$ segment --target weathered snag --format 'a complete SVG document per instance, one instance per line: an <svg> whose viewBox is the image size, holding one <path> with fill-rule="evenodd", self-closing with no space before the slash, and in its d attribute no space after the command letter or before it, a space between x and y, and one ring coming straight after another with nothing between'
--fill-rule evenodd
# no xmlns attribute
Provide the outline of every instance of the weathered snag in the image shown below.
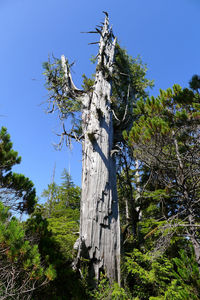
<svg viewBox="0 0 200 300"><path fill-rule="evenodd" d="M115 158L111 154L113 146L113 126L111 104L110 98L112 93L111 82L116 39L113 40L113 35L109 27L108 17L106 16L104 24L101 33L100 43L98 57L98 62L96 70L95 83L91 93L86 95L83 102L82 119L83 142L82 181L81 211L80 226L80 235L78 243L76 243L78 250L77 262L82 257L89 259L90 263L89 269L90 275L95 277L98 281L101 270L105 272L111 281L116 281L120 282L120 232L116 180Z"/></svg>

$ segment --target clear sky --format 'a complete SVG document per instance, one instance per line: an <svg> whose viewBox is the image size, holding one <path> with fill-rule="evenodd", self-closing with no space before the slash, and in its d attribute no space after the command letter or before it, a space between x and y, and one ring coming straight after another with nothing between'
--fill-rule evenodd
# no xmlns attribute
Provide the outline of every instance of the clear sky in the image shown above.
<svg viewBox="0 0 200 300"><path fill-rule="evenodd" d="M186 88L193 74L200 74L200 41L199 37L200 23L200 0L99 0L0 0L0 111L0 119L1 125L6 126L14 144L14 148L22 157L22 163L13 170L27 176L35 183L38 196L51 180L54 166L56 163L56 174L55 179L58 183L63 168L68 168L76 184L81 184L81 145L74 145L71 152L65 148L61 151L55 151L52 144L59 141L54 132L59 132L59 123L55 116L46 114L44 101L48 98L44 85L42 63L47 60L49 54L53 53L57 57L64 53L70 61L76 61L73 70L73 77L76 84L81 87L81 74L91 75L93 68L90 59L91 55L95 55L97 51L97 46L88 46L89 42L98 41L98 36L79 33L94 29L96 25L104 20L103 10L108 12L114 33L118 38L122 46L126 48L129 54L135 57L139 54L148 67L148 79L155 79L155 87L149 95L157 95L160 88L165 89L177 83Z"/></svg>

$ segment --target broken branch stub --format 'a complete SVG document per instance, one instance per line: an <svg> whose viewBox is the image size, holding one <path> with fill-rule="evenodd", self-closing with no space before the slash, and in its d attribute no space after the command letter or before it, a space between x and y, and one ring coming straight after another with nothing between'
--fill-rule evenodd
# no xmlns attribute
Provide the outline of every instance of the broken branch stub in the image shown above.
<svg viewBox="0 0 200 300"><path fill-rule="evenodd" d="M75 98L80 96L80 95L84 93L84 91L77 88L73 82L71 74L70 69L68 62L63 54L61 57L61 64L64 74L65 83L63 88L66 95L67 96L72 97L70 98Z"/></svg>
<svg viewBox="0 0 200 300"><path fill-rule="evenodd" d="M76 245L78 253L75 263L75 267L79 265L81 258L85 258L89 260L89 268L90 278L94 277L99 281L100 271L105 272L111 281L116 281L120 282L120 231L116 182L116 174L115 159L112 155L113 143L113 123L110 96L111 98L112 73L114 58L116 39L113 39L113 34L109 27L108 17L106 16L101 32L98 60L96 71L95 82L92 91L85 95L82 107L82 130L84 138L82 144L83 157L82 164L82 190L80 220L80 235ZM72 83L69 73L66 73L66 78L74 91L75 87Z"/></svg>

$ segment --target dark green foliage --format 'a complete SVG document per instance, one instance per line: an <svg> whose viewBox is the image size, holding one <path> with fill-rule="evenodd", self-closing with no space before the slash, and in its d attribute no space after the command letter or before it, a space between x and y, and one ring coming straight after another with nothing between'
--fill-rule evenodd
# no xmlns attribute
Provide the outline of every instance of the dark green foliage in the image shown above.
<svg viewBox="0 0 200 300"><path fill-rule="evenodd" d="M146 77L147 67L142 62L140 56L135 59L128 55L125 49L121 48L117 43L116 48L115 63L113 67L112 84L112 95L111 99L112 103L112 108L115 113L116 117L113 117L114 127L114 139L115 143L119 142L123 142L122 133L124 129L128 130L131 128L133 120L133 108L137 99L143 96L144 97L147 95L146 88L153 86L153 81L148 80Z"/></svg>
<svg viewBox="0 0 200 300"><path fill-rule="evenodd" d="M10 299L14 297L16 299L28 299L34 290L47 283L55 278L55 271L49 263L45 268L41 262L41 257L38 249L38 245L34 244L31 240L29 241L26 236L22 224L16 218L12 217L7 208L0 202L0 267L1 271L0 276L0 299Z"/></svg>
<svg viewBox="0 0 200 300"><path fill-rule="evenodd" d="M48 190L43 191L43 196L47 197L47 201L43 209L43 216L47 217L49 230L51 230L55 240L57 241L60 247L60 250L66 258L71 259L73 252L72 253L73 246L78 236L80 212L79 213L80 205L80 188L74 185L68 172L64 169L62 176L63 183L58 187L55 183L49 185Z"/></svg>
<svg viewBox="0 0 200 300"><path fill-rule="evenodd" d="M28 178L21 174L17 174L12 172L12 167L17 164L21 163L21 157L19 157L17 152L12 149L12 143L10 139L10 135L7 133L7 129L4 127L2 127L0 133L0 183L1 187L0 192L0 198L5 204L10 206L13 210L17 210L20 212L25 212L30 214L33 210L34 206L36 202L36 194L34 186L32 182Z"/></svg>
<svg viewBox="0 0 200 300"><path fill-rule="evenodd" d="M126 103L126 97L132 97L136 100L147 95L146 88L153 86L153 81L151 81L146 78L147 66L143 64L141 59L139 56L134 59L129 55L125 49L121 48L118 43L116 46L116 51L114 68L113 81L113 88L114 88L113 92L114 96L118 97L119 103ZM127 93L129 89L129 94Z"/></svg>
<svg viewBox="0 0 200 300"><path fill-rule="evenodd" d="M46 286L35 292L34 299L64 299L62 300L69 299L88 299L86 295L86 290L84 290L84 284L76 273L72 269L72 261L74 253L73 246L78 236L79 225L80 187L75 186L66 170L64 170L62 176L62 182L59 186L54 183L50 184L47 190L44 190L42 196L48 199L44 205L37 206L30 219L27 220L26 225L26 234L35 238L38 242L38 247L42 258L45 264L51 264L54 266L57 275L55 279Z"/></svg>
<svg viewBox="0 0 200 300"><path fill-rule="evenodd" d="M177 300L186 299L199 299L200 295L199 293L200 275L194 256L190 253L183 250L180 251L180 257L177 257L170 261L170 259L165 256L156 259L152 259L151 255L144 253L136 249L126 258L125 266L126 272L124 275L124 279L129 286L131 292L134 298L132 299L142 299L158 300L162 299L169 300L173 299Z"/></svg>
<svg viewBox="0 0 200 300"><path fill-rule="evenodd" d="M130 243L128 249L130 253L126 259L123 278L134 296L138 299L199 299L199 258L198 254L199 246L199 232L198 228L199 220L199 190L199 122L200 112L198 91L193 91L189 89L181 89L179 85L174 85L173 90L161 91L159 96L139 100L134 110L135 121L129 134L124 131L124 137L128 144L132 148L134 157L140 160L140 184L139 205L142 212L141 219L137 219L137 243L132 243L132 247L138 247L130 252ZM189 250L193 245L193 253Z"/></svg>
<svg viewBox="0 0 200 300"><path fill-rule="evenodd" d="M144 193L144 197L155 198L157 193L159 199L159 203L163 202L163 217L167 217L178 212L179 215L183 214L183 219L187 214L186 210L184 213L181 211L186 208L184 204L188 203L189 198L193 199L193 207L196 211L196 217L198 221L198 209L199 185L192 185L198 181L199 155L198 128L199 124L200 110L198 104L199 96L195 95L192 91L182 90L179 86L175 85L173 91L169 89L165 92L161 91L158 98L148 98L146 102L139 101L135 110L138 120L134 122L133 126L128 137L124 132L124 139L129 140L129 144L134 150L134 155L142 161L144 166L148 167L151 173L151 183L155 184L154 180L156 180L157 188L150 192ZM162 190L157 190L159 185ZM183 205L181 210L180 204Z"/></svg>
<svg viewBox="0 0 200 300"><path fill-rule="evenodd" d="M56 221L59 226L57 227L53 224L48 223L52 218L46 219L43 215L45 214L45 210L43 206L38 206L35 210L30 219L27 220L26 225L26 234L37 240L39 251L43 260L43 264L52 264L56 272L56 278L46 286L42 287L34 293L34 299L40 300L45 299L57 300L58 299L62 300L69 299L87 299L81 282L79 278L76 274L72 269L72 244L70 243L70 239L67 234L64 234L65 226L65 219L61 222L60 218ZM61 236L60 233L60 229L61 231Z"/></svg>
<svg viewBox="0 0 200 300"><path fill-rule="evenodd" d="M133 59L117 43L115 60L112 76L103 65L97 64L97 70L101 69L103 75L107 78L112 79L111 109L113 114L114 146L111 152L117 160L118 190L121 217L122 233L123 264L122 281L123 289L115 284L111 286L104 275L97 288L90 293L91 299L198 299L199 277L198 251L194 251L195 258L191 255L190 246L199 243L199 229L195 226L200 224L199 187L199 122L200 118L199 77L195 74L190 83L190 88L183 89L178 85L174 85L173 89L161 90L158 97L148 97L146 89L154 84L146 78L146 66L142 64L140 58ZM78 229L80 191L71 183L69 176L65 174L65 186L58 186L53 182L43 194L49 201L42 207L41 214L47 220L47 230L51 232L54 241L58 247L64 261L71 262L73 258L73 247ZM72 119L72 127L68 132L64 131L64 135L71 137L76 133L75 138L82 138L81 125L81 113L83 108L79 97L85 93L90 97L93 92L94 76L90 79L83 75L83 85L84 91L79 91L73 86L69 75L69 87L72 86L67 97L64 88L65 83L60 60L55 59L53 63L48 62L45 66L45 74L50 95L49 102L51 111L59 110L59 117L63 120L68 118ZM55 281L50 289L54 299L64 299L60 292L61 287L64 292L63 282L59 276L59 281ZM87 267L83 272L83 282L87 291ZM97 117L100 121L102 117L101 111L97 111ZM72 273L68 264L66 274ZM94 138L91 134L90 141L94 143ZM68 285L72 284L69 277L64 275L69 280ZM73 291L69 297L77 294ZM180 248L185 250L178 254ZM66 62L68 70L71 66ZM61 267L57 263L57 270ZM136 158L139 163L135 164Z"/></svg>
<svg viewBox="0 0 200 300"><path fill-rule="evenodd" d="M114 69L112 76L112 82L113 90L111 99L112 103L112 108L118 119L113 118L114 122L115 136L115 142L123 142L122 134L122 130L129 129L132 123L132 115L133 104L140 96L146 96L146 87L153 87L153 82L145 78L147 70L146 65L144 65L139 57L135 59L128 55L126 51L117 44L116 47L116 51ZM66 85L63 68L62 69L61 60L53 57L53 62L49 60L43 64L45 79L46 77L46 87L49 92L48 107L48 112L57 111L61 120L69 119L72 125L70 130L66 133L64 129L65 137L74 138L74 132L77 138L80 138L82 134L81 125L81 114L83 107L82 108L81 96L85 93L92 93L95 80L93 74L90 79L83 73L83 82L82 86L84 90L82 91L75 89L75 93L71 92L66 98ZM70 65L68 61L66 61L67 70L70 70L73 64ZM104 70L105 74L108 71ZM111 76L108 73L107 76ZM102 67L98 65L97 67Z"/></svg>
<svg viewBox="0 0 200 300"><path fill-rule="evenodd" d="M167 287L170 283L172 278L173 265L167 257L163 257L158 259L154 259L147 253L143 253L136 248L130 255L126 257L125 265L127 277L124 279L129 286L134 297L138 297L138 299L150 299L151 296L155 296L154 297L163 295Z"/></svg>
<svg viewBox="0 0 200 300"><path fill-rule="evenodd" d="M191 89L197 92L199 92L200 86L200 76L198 75L193 75L193 76L190 82L189 83Z"/></svg>
<svg viewBox="0 0 200 300"><path fill-rule="evenodd" d="M21 162L21 157L18 157L18 153L12 149L12 143L10 140L10 136L7 132L7 129L4 127L2 127L0 133L0 155L0 159L1 173L2 175L6 172L10 171L13 166L13 165L18 164Z"/></svg>
<svg viewBox="0 0 200 300"><path fill-rule="evenodd" d="M101 275L101 279L98 285L98 288L94 290L94 291L90 293L91 299L102 300L128 300L130 299L129 296L123 288L119 287L120 286L116 283L115 283L112 285L111 285L106 277L107 276Z"/></svg>
<svg viewBox="0 0 200 300"><path fill-rule="evenodd" d="M170 299L170 293L172 292L174 284L174 282L177 287L173 292L178 294L181 299L200 299L200 275L198 265L195 260L195 256L193 250L189 253L185 251L182 249L179 253L180 257L177 257L173 259L175 266L176 271L174 271L174 275L175 279L171 284L171 285L166 293L166 299ZM176 291L179 290L179 292Z"/></svg>

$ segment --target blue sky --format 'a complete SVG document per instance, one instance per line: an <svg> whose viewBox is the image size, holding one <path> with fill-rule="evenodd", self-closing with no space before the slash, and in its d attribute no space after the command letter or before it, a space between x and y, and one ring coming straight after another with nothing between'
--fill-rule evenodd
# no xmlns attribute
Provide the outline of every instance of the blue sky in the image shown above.
<svg viewBox="0 0 200 300"><path fill-rule="evenodd" d="M122 46L126 48L129 54L135 57L139 54L148 67L148 79L155 79L155 86L149 95L157 95L160 88L165 89L176 83L186 87L193 74L200 74L200 42L199 38L200 20L200 0L194 0L112 0L90 1L73 0L0 0L0 84L1 88L0 101L0 121L2 125L7 127L15 148L22 157L22 163L14 170L28 176L34 183L39 195L51 180L53 169L56 163L56 174L55 179L58 183L63 168L70 168L70 172L76 184L81 184L81 145L73 145L72 152L63 147L62 151L56 151L52 144L59 141L54 132L59 132L59 123L55 115L46 115L44 102L47 98L47 92L44 86L42 63L47 60L48 54L52 53L59 58L62 53L66 55L70 61L76 61L73 70L73 77L77 86L81 86L81 76L84 72L88 77L94 69L90 61L91 55L95 55L97 51L97 46L88 46L89 42L98 41L98 36L83 34L79 32L91 30L104 19L103 10L108 11L113 29Z"/></svg>

